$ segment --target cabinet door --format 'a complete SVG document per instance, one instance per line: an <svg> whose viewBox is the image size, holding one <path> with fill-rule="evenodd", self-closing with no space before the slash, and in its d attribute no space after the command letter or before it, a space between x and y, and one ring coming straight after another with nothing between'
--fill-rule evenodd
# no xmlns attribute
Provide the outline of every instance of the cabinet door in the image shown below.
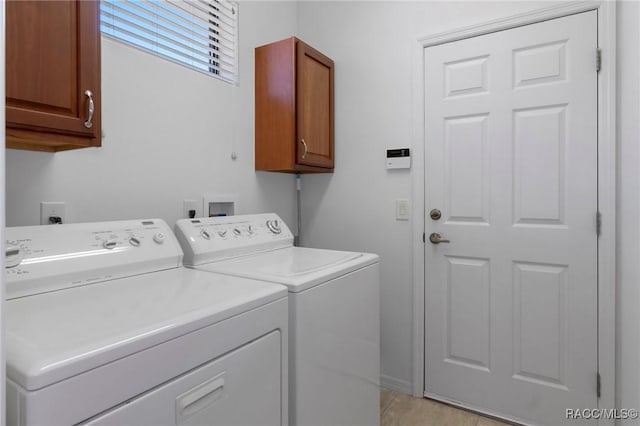
<svg viewBox="0 0 640 426"><path fill-rule="evenodd" d="M100 145L100 62L99 1L7 1L6 6L6 119L8 129L20 129L16 132L21 138L20 130L47 132L86 138L85 145ZM90 123L89 116L90 101L86 91L91 91L94 104L94 113ZM47 138L45 134L37 138Z"/></svg>
<svg viewBox="0 0 640 426"><path fill-rule="evenodd" d="M317 166L334 169L334 115L333 111L334 97L334 66L333 61L314 49L298 40L296 51L297 80L296 84L297 92L297 134L296 153L297 163L302 165Z"/></svg>

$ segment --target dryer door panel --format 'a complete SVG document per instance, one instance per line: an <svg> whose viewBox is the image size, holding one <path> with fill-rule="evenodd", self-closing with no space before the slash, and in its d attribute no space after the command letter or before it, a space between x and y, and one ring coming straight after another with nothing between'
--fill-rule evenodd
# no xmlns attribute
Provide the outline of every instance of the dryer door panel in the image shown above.
<svg viewBox="0 0 640 426"><path fill-rule="evenodd" d="M173 380L81 424L95 426L135 424L141 426L176 425L223 425L227 426L256 424L276 426L282 424L281 401L281 334L277 330L263 337Z"/></svg>

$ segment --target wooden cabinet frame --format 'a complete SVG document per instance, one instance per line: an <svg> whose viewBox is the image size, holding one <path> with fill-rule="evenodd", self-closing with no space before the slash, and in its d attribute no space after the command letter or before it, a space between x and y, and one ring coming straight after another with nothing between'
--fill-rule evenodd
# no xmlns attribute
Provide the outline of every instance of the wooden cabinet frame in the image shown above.
<svg viewBox="0 0 640 426"><path fill-rule="evenodd" d="M100 2L94 0L53 2L43 1L11 1L6 4L7 31L6 86L6 123L7 147L51 152L70 149L101 145L100 22ZM89 117L89 97L85 91L90 91L94 106L91 126L85 125Z"/></svg>
<svg viewBox="0 0 640 426"><path fill-rule="evenodd" d="M255 82L256 103L255 118L255 170L295 173L332 173L334 166L334 64L332 60L315 49L294 37L256 48L255 57L256 61Z"/></svg>

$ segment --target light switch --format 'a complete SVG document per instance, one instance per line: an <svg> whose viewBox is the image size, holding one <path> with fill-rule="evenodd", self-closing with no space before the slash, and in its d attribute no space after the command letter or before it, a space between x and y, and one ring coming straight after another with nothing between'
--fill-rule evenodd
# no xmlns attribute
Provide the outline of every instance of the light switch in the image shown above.
<svg viewBox="0 0 640 426"><path fill-rule="evenodd" d="M410 218L410 211L409 200L407 199L396 199L396 220L409 220Z"/></svg>

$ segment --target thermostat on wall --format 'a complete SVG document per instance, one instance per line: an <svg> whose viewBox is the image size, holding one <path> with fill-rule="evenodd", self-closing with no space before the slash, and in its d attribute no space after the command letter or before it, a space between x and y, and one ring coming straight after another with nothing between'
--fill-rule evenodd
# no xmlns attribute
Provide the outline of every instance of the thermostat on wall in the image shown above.
<svg viewBox="0 0 640 426"><path fill-rule="evenodd" d="M403 148L401 149L387 149L387 160L386 164L388 169L408 169L411 167L411 163L410 148Z"/></svg>

